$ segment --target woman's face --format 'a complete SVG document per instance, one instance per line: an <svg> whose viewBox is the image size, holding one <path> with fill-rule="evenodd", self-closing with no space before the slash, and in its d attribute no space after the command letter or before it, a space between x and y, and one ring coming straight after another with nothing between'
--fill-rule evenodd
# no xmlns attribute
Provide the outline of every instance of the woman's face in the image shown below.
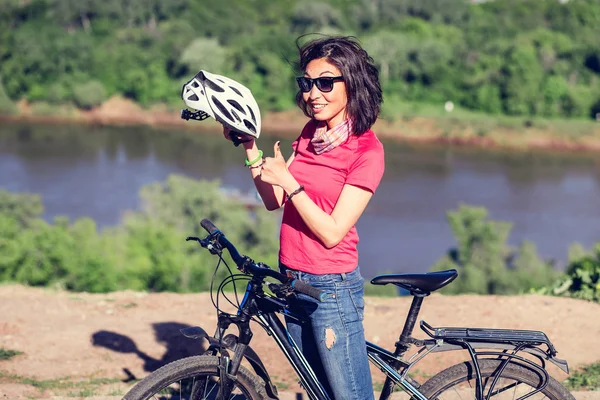
<svg viewBox="0 0 600 400"><path fill-rule="evenodd" d="M335 81L332 91L325 93L320 91L314 82L310 92L303 93L303 99L310 108L316 120L326 122L329 129L343 122L346 118L346 110L347 102L346 87L344 81ZM304 76L313 79L321 77L333 77L342 76L341 71L334 65L322 58L310 61L307 66L305 71Z"/></svg>

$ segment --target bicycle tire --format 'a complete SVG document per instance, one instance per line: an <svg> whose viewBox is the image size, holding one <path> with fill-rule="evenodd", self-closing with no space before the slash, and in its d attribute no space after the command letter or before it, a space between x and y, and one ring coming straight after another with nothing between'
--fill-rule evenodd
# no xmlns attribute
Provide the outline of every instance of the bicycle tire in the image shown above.
<svg viewBox="0 0 600 400"><path fill-rule="evenodd" d="M218 390L214 390L219 384L219 358L215 356L192 356L172 362L153 372L135 385L122 399L127 400L169 399L171 394L178 399L214 399ZM240 365L234 385L234 391L239 394L233 395L233 399L244 399L257 400L270 399L266 392L263 381L244 367ZM212 389L210 393L198 394L199 389L205 391ZM183 394L186 390L190 390L187 396Z"/></svg>
<svg viewBox="0 0 600 400"><path fill-rule="evenodd" d="M449 367L431 378L420 387L420 392L428 398L441 400L466 398L475 399L476 374L473 363L469 361ZM490 398L497 399L515 399L533 391L540 386L542 376L530 367L513 361L508 364L501 374ZM545 398L553 400L575 400L571 393L554 378L550 377L547 386L540 392L527 399L535 400ZM497 373L502 362L501 360L484 359L479 361L479 365L484 386L484 398L488 395L489 389L494 377ZM506 385L506 381L517 383L514 387L514 392L510 393L510 385ZM526 388L518 384L525 384L531 389L523 393ZM503 388L507 389L504 392L496 393ZM463 396L463 392L473 394ZM468 381L470 387L465 387Z"/></svg>

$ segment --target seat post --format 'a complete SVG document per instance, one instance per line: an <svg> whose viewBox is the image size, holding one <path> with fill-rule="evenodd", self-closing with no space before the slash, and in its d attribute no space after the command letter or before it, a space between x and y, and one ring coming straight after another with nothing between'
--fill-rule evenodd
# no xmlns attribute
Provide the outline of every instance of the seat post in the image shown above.
<svg viewBox="0 0 600 400"><path fill-rule="evenodd" d="M403 329L398 341L395 343L396 347L393 355L397 358L403 354L409 349L411 344L409 340L413 330L422 304L424 299L430 293L416 293L412 290L413 299ZM387 376L381 393L380 398L387 399L391 394L395 385L389 376ZM393 360L389 363L393 368L398 369L402 363L397 360Z"/></svg>
<svg viewBox="0 0 600 400"><path fill-rule="evenodd" d="M420 309L424 299L430 293L422 294L417 294L413 292L413 298L402 332L396 345L396 349L394 353L395 356L398 356L408 350L411 344L409 340L410 338L417 320Z"/></svg>

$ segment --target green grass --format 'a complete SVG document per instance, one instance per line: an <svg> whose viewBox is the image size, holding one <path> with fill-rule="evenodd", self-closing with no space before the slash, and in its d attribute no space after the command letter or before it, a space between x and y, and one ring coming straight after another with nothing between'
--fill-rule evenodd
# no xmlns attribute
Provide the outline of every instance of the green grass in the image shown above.
<svg viewBox="0 0 600 400"><path fill-rule="evenodd" d="M70 397L88 397L96 395L99 387L110 384L121 383L121 380L117 378L74 378L68 377L53 379L43 380L12 374L5 371L0 371L0 384L5 383L15 383L33 386L41 392L48 390L59 391L69 391L65 394Z"/></svg>
<svg viewBox="0 0 600 400"><path fill-rule="evenodd" d="M572 373L570 377L565 381L565 385L568 389L573 390L600 390L600 361L597 362L586 366L585 365L582 369Z"/></svg>
<svg viewBox="0 0 600 400"><path fill-rule="evenodd" d="M23 354L23 352L15 350L3 349L5 348L0 347L0 360L8 360L16 356Z"/></svg>

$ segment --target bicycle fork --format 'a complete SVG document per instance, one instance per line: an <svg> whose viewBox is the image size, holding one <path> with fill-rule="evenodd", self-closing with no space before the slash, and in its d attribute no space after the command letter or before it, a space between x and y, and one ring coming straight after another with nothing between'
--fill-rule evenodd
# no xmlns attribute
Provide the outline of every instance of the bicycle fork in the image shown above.
<svg viewBox="0 0 600 400"><path fill-rule="evenodd" d="M239 337L233 348L233 358L230 358L226 345L223 345L218 348L220 362L219 365L219 376L221 384L218 391L216 399L221 400L229 399L231 395L238 371L247 349L253 335L250 329L249 322L243 315L235 317L227 315L220 315L218 325L215 334L215 339L222 343L224 339L224 334L232 322L232 317L238 320L236 324L239 330Z"/></svg>

